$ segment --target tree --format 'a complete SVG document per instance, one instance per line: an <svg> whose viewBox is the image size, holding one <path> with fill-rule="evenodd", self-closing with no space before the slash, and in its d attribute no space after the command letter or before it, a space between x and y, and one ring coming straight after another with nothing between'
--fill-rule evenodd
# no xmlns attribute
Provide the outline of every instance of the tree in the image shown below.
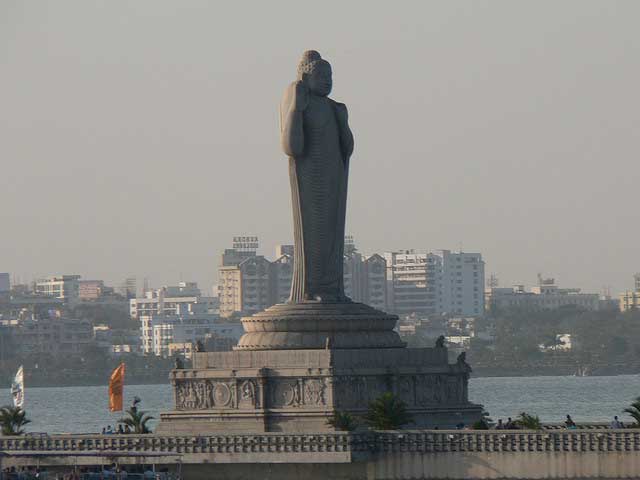
<svg viewBox="0 0 640 480"><path fill-rule="evenodd" d="M472 429L477 430L488 430L490 425L494 421L490 418L490 414L485 410L483 410L481 419L476 422L472 424Z"/></svg>
<svg viewBox="0 0 640 480"><path fill-rule="evenodd" d="M2 428L2 434L7 436L20 435L24 434L26 432L21 428L32 421L26 418L26 413L21 407L5 406L0 408L0 424Z"/></svg>
<svg viewBox="0 0 640 480"><path fill-rule="evenodd" d="M138 411L137 406L140 402L139 398L136 397L132 406L126 410L127 417L120 419L119 423L129 426L132 429L133 433L140 434L144 434L151 433L151 429L146 424L155 417L148 415L146 411Z"/></svg>
<svg viewBox="0 0 640 480"><path fill-rule="evenodd" d="M524 412L522 412L518 417L516 421L517 424L524 429L535 430L542 430L542 424L538 416L530 415Z"/></svg>
<svg viewBox="0 0 640 480"><path fill-rule="evenodd" d="M365 421L373 428L377 430L394 430L412 422L413 418L407 411L406 404L391 392L386 392L369 404L368 412L364 417Z"/></svg>
<svg viewBox="0 0 640 480"><path fill-rule="evenodd" d="M328 419L326 423L330 426L334 428L339 431L352 431L357 427L357 423L355 417L349 413L345 412L335 411L332 417Z"/></svg>
<svg viewBox="0 0 640 480"><path fill-rule="evenodd" d="M635 421L637 426L640 426L640 397L637 397L635 401L628 408L624 409L624 412L629 414Z"/></svg>

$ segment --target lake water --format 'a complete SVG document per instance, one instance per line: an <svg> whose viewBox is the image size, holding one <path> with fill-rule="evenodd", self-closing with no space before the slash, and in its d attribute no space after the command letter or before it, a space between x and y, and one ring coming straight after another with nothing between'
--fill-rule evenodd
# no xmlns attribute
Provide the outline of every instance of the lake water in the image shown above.
<svg viewBox="0 0 640 480"><path fill-rule="evenodd" d="M545 422L561 422L568 413L578 422L609 421L616 414L626 421L630 418L621 413L640 393L640 375L623 375L607 377L508 377L472 378L470 382L470 400L484 405L494 419L512 417L523 411L536 414ZM67 432L100 432L103 426L116 424L122 414L108 412L107 387L67 387L31 388L27 386L25 408L32 423L28 425L27 431L52 433ZM158 419L160 412L170 410L173 402L170 384L156 385L131 385L125 387L125 405L129 405L135 395L143 399L142 408ZM5 394L4 404L11 403L8 387Z"/></svg>

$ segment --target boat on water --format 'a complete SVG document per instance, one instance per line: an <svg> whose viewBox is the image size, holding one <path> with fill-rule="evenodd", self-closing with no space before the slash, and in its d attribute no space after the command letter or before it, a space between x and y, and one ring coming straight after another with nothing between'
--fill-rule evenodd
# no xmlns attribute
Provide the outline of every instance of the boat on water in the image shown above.
<svg viewBox="0 0 640 480"><path fill-rule="evenodd" d="M576 369L574 376L581 377L591 376L591 371L590 367L581 365L579 365Z"/></svg>

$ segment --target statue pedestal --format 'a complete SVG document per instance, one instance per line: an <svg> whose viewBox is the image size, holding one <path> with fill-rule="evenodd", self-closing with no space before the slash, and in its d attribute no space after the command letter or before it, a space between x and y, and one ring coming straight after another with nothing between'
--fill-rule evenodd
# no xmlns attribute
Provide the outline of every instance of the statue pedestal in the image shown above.
<svg viewBox="0 0 640 480"><path fill-rule="evenodd" d="M465 364L448 364L446 348L387 348L383 349L337 349L269 350L195 353L193 369L172 370L171 379L175 396L175 410L163 414L156 432L164 434L209 434L227 432L320 432L334 430L326 423L335 411L348 412L358 416L366 414L368 403L387 391L393 392L406 403L415 423L408 428L452 428L461 423L468 425L481 417L482 407L468 402L467 385L470 368Z"/></svg>
<svg viewBox="0 0 640 480"><path fill-rule="evenodd" d="M327 303L309 301L309 302L290 304L277 304L263 311L241 320L246 333L241 338L234 350L278 350L301 349L341 349L378 348L401 348L406 346L394 330L398 317L378 310L364 304L355 302Z"/></svg>

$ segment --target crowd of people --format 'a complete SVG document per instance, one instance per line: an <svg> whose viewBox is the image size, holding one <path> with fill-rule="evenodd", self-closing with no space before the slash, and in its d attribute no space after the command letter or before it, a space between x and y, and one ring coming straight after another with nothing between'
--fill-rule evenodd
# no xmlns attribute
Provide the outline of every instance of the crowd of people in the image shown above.
<svg viewBox="0 0 640 480"><path fill-rule="evenodd" d="M101 432L103 435L118 434L129 434L133 433L129 425L125 425L119 424L117 428L114 429L111 425L106 426L108 427L103 427Z"/></svg>
<svg viewBox="0 0 640 480"><path fill-rule="evenodd" d="M26 480L47 479L46 475L47 474L43 475L39 468L33 467L22 467L18 468L14 466L2 470L2 480Z"/></svg>
<svg viewBox="0 0 640 480"><path fill-rule="evenodd" d="M178 476L169 473L168 468L164 467L157 471L151 466L132 466L129 471L126 467L114 463L110 465L99 467L86 467L76 468L68 472L54 472L42 471L38 468L34 467L22 467L20 468L12 467L4 469L0 477L1 480L178 480Z"/></svg>
<svg viewBox="0 0 640 480"><path fill-rule="evenodd" d="M521 424L518 420L514 420L510 416L505 423L502 419L498 419L497 423L493 427L493 429L500 430L515 430L523 428ZM616 414L610 423L608 428L615 429L622 429L626 428L624 424ZM566 415L566 419L563 423L565 428L570 429L577 429L578 427L570 415Z"/></svg>

